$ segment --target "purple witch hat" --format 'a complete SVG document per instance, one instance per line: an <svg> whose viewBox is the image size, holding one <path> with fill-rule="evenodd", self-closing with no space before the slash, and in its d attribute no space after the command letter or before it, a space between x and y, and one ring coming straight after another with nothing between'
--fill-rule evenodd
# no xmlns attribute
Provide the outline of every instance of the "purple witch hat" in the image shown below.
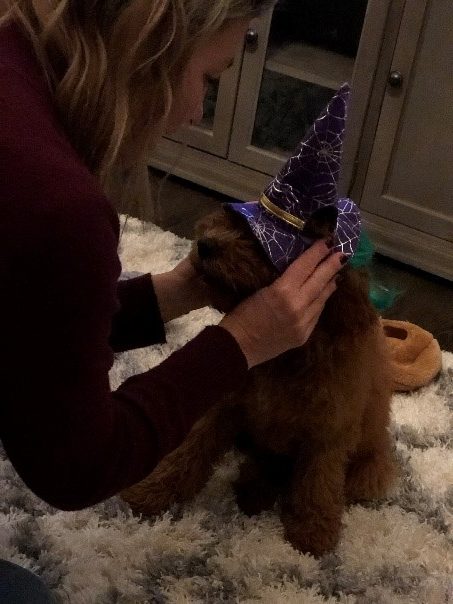
<svg viewBox="0 0 453 604"><path fill-rule="evenodd" d="M347 257L352 257L358 245L361 230L360 211L352 200L338 197L337 188L339 177L350 87L345 83L332 99L326 108L313 125L297 149L296 154L290 158L278 175L265 190L258 202L227 204L227 207L243 215L247 220L254 234L277 269L282 272L303 252L313 244L315 239L304 229L307 221L316 211L327 208L333 208L338 217L334 237L335 243L334 250L343 252Z"/></svg>

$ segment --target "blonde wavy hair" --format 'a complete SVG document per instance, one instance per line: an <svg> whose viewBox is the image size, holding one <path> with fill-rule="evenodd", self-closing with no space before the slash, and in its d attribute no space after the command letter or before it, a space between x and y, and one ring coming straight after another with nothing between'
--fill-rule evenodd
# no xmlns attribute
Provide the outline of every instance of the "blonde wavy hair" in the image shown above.
<svg viewBox="0 0 453 604"><path fill-rule="evenodd" d="M90 170L98 177L106 193L119 200L119 188L134 188L139 167L145 166L150 152L162 134L172 105L175 88L190 57L200 40L220 30L229 20L256 16L274 4L276 0L44 0L0 0L0 26L13 20L27 33L45 73L69 139Z"/></svg>

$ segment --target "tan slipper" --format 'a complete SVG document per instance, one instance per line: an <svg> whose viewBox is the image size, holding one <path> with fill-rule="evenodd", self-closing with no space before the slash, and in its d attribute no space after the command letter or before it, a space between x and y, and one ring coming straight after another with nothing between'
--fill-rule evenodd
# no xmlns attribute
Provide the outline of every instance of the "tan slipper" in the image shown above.
<svg viewBox="0 0 453 604"><path fill-rule="evenodd" d="M394 373L394 391L409 391L417 389L430 383L439 373L442 367L442 354L438 343L432 334L418 326L409 322L385 319L380 319L390 348Z"/></svg>

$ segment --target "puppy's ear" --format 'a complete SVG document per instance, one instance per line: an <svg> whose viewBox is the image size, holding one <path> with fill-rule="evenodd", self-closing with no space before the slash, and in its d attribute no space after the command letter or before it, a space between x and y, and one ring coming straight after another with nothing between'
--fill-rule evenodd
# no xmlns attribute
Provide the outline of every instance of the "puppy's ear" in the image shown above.
<svg viewBox="0 0 453 604"><path fill-rule="evenodd" d="M195 239L199 239L203 234L206 228L206 221L205 219L201 219L196 222L194 226L194 234L193 238Z"/></svg>
<svg viewBox="0 0 453 604"><path fill-rule="evenodd" d="M338 214L338 209L334 207L330 206L318 210L310 217L306 223L304 230L304 234L314 239L325 238L333 233L336 227Z"/></svg>
<svg viewBox="0 0 453 604"><path fill-rule="evenodd" d="M195 223L194 228L194 238L197 239L201 238L205 233L208 228L212 226L213 221L213 217L212 213L208 215L201 218Z"/></svg>
<svg viewBox="0 0 453 604"><path fill-rule="evenodd" d="M225 211L221 208L220 208L199 219L196 223L194 229L195 238L202 237L209 229L214 228L219 226L223 227L225 223Z"/></svg>

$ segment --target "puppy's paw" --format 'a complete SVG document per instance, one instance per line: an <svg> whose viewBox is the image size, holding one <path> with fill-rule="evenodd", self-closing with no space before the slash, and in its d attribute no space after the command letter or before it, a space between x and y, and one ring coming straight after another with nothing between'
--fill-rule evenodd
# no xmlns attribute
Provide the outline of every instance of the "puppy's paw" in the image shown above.
<svg viewBox="0 0 453 604"><path fill-rule="evenodd" d="M141 514L145 516L154 516L159 515L168 510L176 502L176 498L167 494L160 496L146 495L138 494L130 489L121 492L121 498L128 503L132 510L136 514Z"/></svg>
<svg viewBox="0 0 453 604"><path fill-rule="evenodd" d="M195 495L205 484L205 479L196 473L190 473L185 465L172 465L170 457L164 459L150 475L140 482L121 492L121 496L130 506L134 512L149 516L158 515L167 510L176 503L182 503L192 499Z"/></svg>
<svg viewBox="0 0 453 604"><path fill-rule="evenodd" d="M385 497L390 488L398 477L398 470L396 465L389 455L377 453L367 458L355 460L351 462L346 473L345 492L345 496L348 503L364 501L369 501Z"/></svg>
<svg viewBox="0 0 453 604"><path fill-rule="evenodd" d="M331 514L324 513L321 511L310 511L301 516L290 514L283 515L282 520L284 526L285 538L292 544L294 548L304 553L319 557L332 550L336 547L340 536L341 528L341 514L335 512Z"/></svg>
<svg viewBox="0 0 453 604"><path fill-rule="evenodd" d="M250 517L272 508L277 498L277 493L273 486L265 480L257 479L253 481L245 482L238 481L234 486L234 489L238 506L243 513Z"/></svg>

